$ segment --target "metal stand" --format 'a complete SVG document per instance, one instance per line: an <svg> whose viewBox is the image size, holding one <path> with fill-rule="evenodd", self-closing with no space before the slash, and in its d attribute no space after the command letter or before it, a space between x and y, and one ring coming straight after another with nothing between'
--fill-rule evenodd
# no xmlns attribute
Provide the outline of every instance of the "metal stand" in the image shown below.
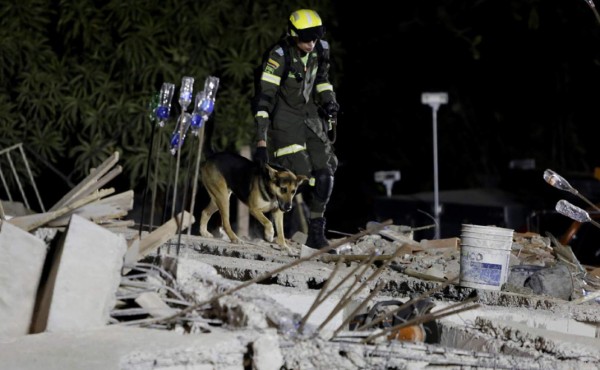
<svg viewBox="0 0 600 370"><path fill-rule="evenodd" d="M448 101L448 95L444 92L437 93L422 93L422 104L428 105L432 108L433 120L433 150L434 172L434 213L436 226L434 239L440 239L440 218L441 208L439 204L439 192L438 169L438 154L437 131L437 112L441 104L446 104Z"/></svg>

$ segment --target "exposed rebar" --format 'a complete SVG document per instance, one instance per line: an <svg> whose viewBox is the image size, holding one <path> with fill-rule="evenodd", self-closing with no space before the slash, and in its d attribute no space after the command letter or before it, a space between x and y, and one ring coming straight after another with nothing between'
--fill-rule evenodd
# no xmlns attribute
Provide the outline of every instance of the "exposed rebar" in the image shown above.
<svg viewBox="0 0 600 370"><path fill-rule="evenodd" d="M392 224L392 220L388 220L380 224L367 229L351 236L338 241L320 249L310 255L306 256L268 272L225 291L214 296L209 299L200 302L194 305L181 310L179 313L165 317L129 323L131 325L135 324L146 325L157 322L167 323L177 319L181 316L191 312L203 306L214 302L219 299L260 281L270 278L275 274L279 273L304 262L319 256L346 243L356 240L365 235L376 232L386 226Z"/></svg>

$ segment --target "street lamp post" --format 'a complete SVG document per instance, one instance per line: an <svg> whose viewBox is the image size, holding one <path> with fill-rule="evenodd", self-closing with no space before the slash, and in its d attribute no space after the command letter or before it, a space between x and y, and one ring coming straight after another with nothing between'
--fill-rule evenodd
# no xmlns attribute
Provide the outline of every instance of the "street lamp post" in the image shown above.
<svg viewBox="0 0 600 370"><path fill-rule="evenodd" d="M448 94L444 92L431 92L427 93L422 93L421 98L421 104L428 105L432 108L433 120L433 150L434 172L434 205L435 229L435 235L434 239L440 239L440 216L441 210L439 204L439 192L438 169L438 155L437 132L437 112L440 106L440 105L448 103Z"/></svg>

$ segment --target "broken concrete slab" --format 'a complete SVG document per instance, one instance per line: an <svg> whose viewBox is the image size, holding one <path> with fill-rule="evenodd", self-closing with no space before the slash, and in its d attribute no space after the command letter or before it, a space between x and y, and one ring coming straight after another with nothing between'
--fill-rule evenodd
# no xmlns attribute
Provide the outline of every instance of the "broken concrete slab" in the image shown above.
<svg viewBox="0 0 600 370"><path fill-rule="evenodd" d="M0 221L0 262L0 323L0 336L16 336L29 334L39 284L47 252L47 246L42 240L16 226L4 221Z"/></svg>
<svg viewBox="0 0 600 370"><path fill-rule="evenodd" d="M559 263L553 266L540 269L524 280L523 286L526 287L531 288L535 294L539 294L548 295L566 300L570 299L573 289L573 283L571 273L568 267L563 263Z"/></svg>
<svg viewBox="0 0 600 370"><path fill-rule="evenodd" d="M66 231L57 247L50 262L49 276L42 288L38 311L34 320L33 332L51 331L56 332L88 329L103 326L109 322L110 312L116 301L115 294L120 283L122 264L127 245L124 237L107 230L77 215L73 215Z"/></svg>
<svg viewBox="0 0 600 370"><path fill-rule="evenodd" d="M229 343L241 349L241 354L232 353L231 348L210 347L213 362L199 362L207 357L206 352L198 353L196 347L189 350L171 347L172 337L165 336L163 345L157 349L152 338L149 348L138 351L139 347L124 354L121 347L112 349L107 356L112 362L117 357L121 358L119 366L129 369L188 367L198 369L253 367L260 370L273 368L280 363L276 351L280 352L285 368L319 368L352 369L379 368L422 368L468 366L486 369L499 368L542 369L592 369L589 362L572 359L565 361L554 356L564 352L556 352L552 355L543 355L532 350L498 354L491 351L479 352L472 349L440 345L433 346L393 341L384 341L370 346L342 338L330 341L317 337L304 338L295 326L297 317L279 301L294 301L289 296L276 299L260 291L275 287L279 290L289 289L291 294L315 295L331 275L334 266L317 260L311 260L279 274L275 278L248 286L214 303L209 313L221 315L222 327L212 327L209 320L195 335L179 336L194 341L230 330ZM263 275L265 270L272 270L295 259L266 245L250 244L244 245L220 244L215 247L196 241L202 238L182 238L182 254L178 257L177 279L186 296L201 301L236 286L255 275ZM543 297L536 301L532 297L512 295L503 292L483 291L478 292L480 302L490 304L495 307L482 307L480 314L493 310L512 312L518 306L536 307L538 311L546 312L554 305L559 306L562 300ZM384 296L401 298L430 289L436 283L414 279L390 269L379 276L379 282L385 285L377 300ZM435 298L462 301L477 290L450 286ZM560 316L572 316L576 310L582 315L577 319L597 322L597 313L580 311L579 306L553 313ZM270 346L276 354L268 361L264 361L263 353ZM43 349L35 353L54 361L54 353ZM100 336L96 347L105 348L105 340ZM273 336L275 324L280 331L276 341ZM4 359L3 344L0 340L0 356ZM467 324L462 320L462 327L472 327L472 320ZM30 363L20 358L18 365ZM233 276L235 280L225 279L223 275ZM95 357L88 354L79 354L84 358ZM72 336L80 338L81 333L74 332ZM487 335L489 342L493 341L492 335ZM494 350L504 347L493 345ZM368 289L374 289L376 281ZM29 341L22 346L32 345ZM495 320L504 320L499 316Z"/></svg>
<svg viewBox="0 0 600 370"><path fill-rule="evenodd" d="M557 358L577 360L587 363L600 365L600 339L574 334L570 334L553 330L549 330L543 327L532 327L518 322L507 320L501 320L493 322L484 318L479 318L475 321L475 325L481 328L481 333L492 333L496 339L499 339L511 346L531 349L546 354L551 354Z"/></svg>
<svg viewBox="0 0 600 370"><path fill-rule="evenodd" d="M235 334L222 331L200 335L184 335L171 331L125 327L116 324L100 328L57 333L41 333L13 339L0 339L0 370L56 370L75 369L96 370L119 369L137 370L148 369L196 369L200 370L221 369L243 369L244 357L248 344L252 342L252 337L239 333Z"/></svg>
<svg viewBox="0 0 600 370"><path fill-rule="evenodd" d="M275 330L266 331L266 334L254 341L252 346L254 363L256 369L265 370L279 370L285 366L279 345L279 338Z"/></svg>

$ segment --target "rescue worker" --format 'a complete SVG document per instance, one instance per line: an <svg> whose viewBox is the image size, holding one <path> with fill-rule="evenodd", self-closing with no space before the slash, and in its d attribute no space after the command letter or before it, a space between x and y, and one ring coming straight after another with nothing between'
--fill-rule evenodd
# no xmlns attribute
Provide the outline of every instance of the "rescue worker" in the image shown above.
<svg viewBox="0 0 600 370"><path fill-rule="evenodd" d="M310 179L306 202L310 211L308 237L306 243L308 247L319 249L329 245L325 235L326 220L324 214L334 186L334 174L339 163L328 135L339 109L332 83L328 81L329 67L329 44L322 39L325 32L322 20L315 10L301 9L291 14L285 39L271 49L267 60L263 66L256 102L253 108L257 128L254 160L262 164L269 161L287 168L300 175L307 175ZM288 72L287 76L282 76L287 68ZM286 57L290 66L286 67Z"/></svg>

